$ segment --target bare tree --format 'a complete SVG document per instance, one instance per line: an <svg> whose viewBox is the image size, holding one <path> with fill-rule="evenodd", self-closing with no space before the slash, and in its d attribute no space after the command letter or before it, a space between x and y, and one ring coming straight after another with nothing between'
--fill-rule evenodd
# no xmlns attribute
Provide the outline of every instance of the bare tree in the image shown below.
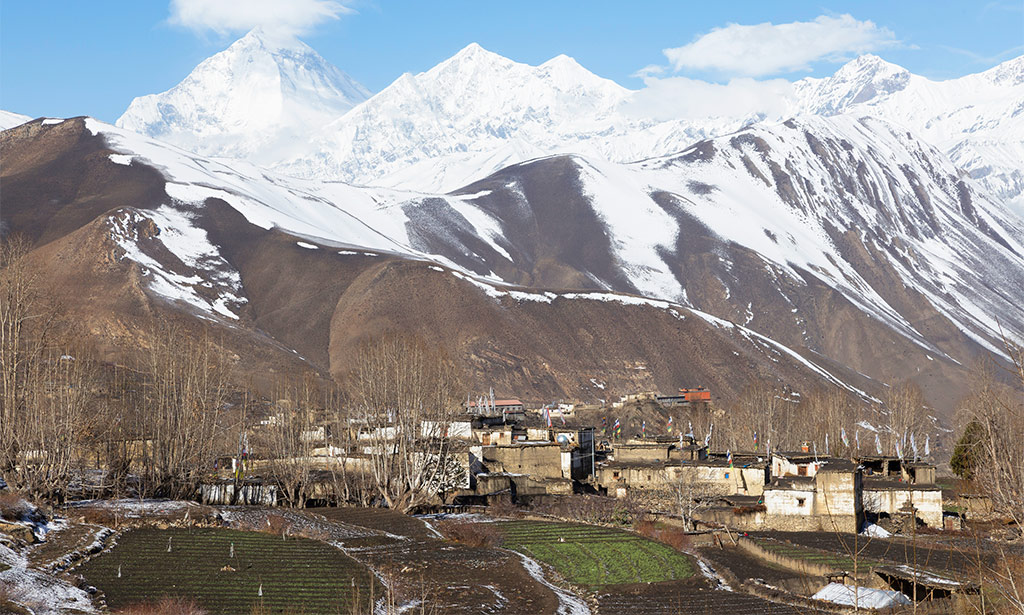
<svg viewBox="0 0 1024 615"><path fill-rule="evenodd" d="M435 497L448 481L452 451L448 427L457 416L461 393L456 367L444 354L427 346L422 340L400 335L386 335L365 343L360 348L355 370L351 376L349 398L358 418L359 441L369 452L370 475L376 495L387 507L406 512Z"/></svg>
<svg viewBox="0 0 1024 615"><path fill-rule="evenodd" d="M928 422L928 415L923 393L915 383L903 382L892 385L883 397L884 407L882 413L886 418L886 425L888 454L896 454L902 457L908 457L912 454L908 449L912 438L919 440L923 439Z"/></svg>
<svg viewBox="0 0 1024 615"><path fill-rule="evenodd" d="M321 397L319 388L312 374L306 374L298 383L294 383L287 392L285 398L279 400L273 423L260 431L258 439L262 456L266 458L265 475L279 485L284 501L294 507L304 507L313 481L313 451L317 444L326 438L326 434L321 434L321 430L326 430L322 417Z"/></svg>
<svg viewBox="0 0 1024 615"><path fill-rule="evenodd" d="M1008 518L1019 534L1024 532L1024 422L1024 347L1004 339L1006 354L1010 360L1008 374L1013 382L1010 386L999 382L992 364L984 365L974 371L972 395L960 405L959 416L961 424L975 423L981 432L974 451L977 456L977 463L974 470L975 484L991 499L994 509ZM1019 555L1000 548L1000 556L990 565L982 565L983 577L990 579L992 587L1013 612L1024 613L1024 566Z"/></svg>
<svg viewBox="0 0 1024 615"><path fill-rule="evenodd" d="M205 333L196 340L171 323L161 321L156 323L140 367L145 383L135 401L139 411L140 427L138 441L134 443L140 453L142 489L143 493L179 497L191 496L204 475L212 468L215 451L214 446L219 416L227 398L227 363L222 352Z"/></svg>
<svg viewBox="0 0 1024 615"><path fill-rule="evenodd" d="M95 378L93 361L80 343L72 345L70 332L58 328L57 307L42 295L37 274L28 263L30 244L22 238L14 237L0 241L0 471L9 485L39 499L60 499L64 497L78 459L79 445L91 431L89 407L93 398L90 388Z"/></svg>

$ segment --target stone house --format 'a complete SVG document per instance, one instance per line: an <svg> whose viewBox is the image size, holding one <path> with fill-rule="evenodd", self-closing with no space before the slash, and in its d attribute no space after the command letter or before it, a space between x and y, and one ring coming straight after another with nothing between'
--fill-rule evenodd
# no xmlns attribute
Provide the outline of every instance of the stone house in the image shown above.
<svg viewBox="0 0 1024 615"><path fill-rule="evenodd" d="M838 531L857 534L864 520L864 507L862 499L863 479L860 466L847 460L829 458L810 460L805 464L801 458L796 460L788 460L797 472L773 477L772 482L764 488L763 500L765 508L764 521L766 528L783 531ZM773 456L773 468L777 459L784 459L784 456Z"/></svg>
<svg viewBox="0 0 1024 615"><path fill-rule="evenodd" d="M906 461L896 457L878 456L858 458L864 469L863 501L866 513L877 518L892 518L903 514L913 508L918 519L929 527L942 529L943 525L943 504L941 488L935 484L936 467L932 464L920 461Z"/></svg>

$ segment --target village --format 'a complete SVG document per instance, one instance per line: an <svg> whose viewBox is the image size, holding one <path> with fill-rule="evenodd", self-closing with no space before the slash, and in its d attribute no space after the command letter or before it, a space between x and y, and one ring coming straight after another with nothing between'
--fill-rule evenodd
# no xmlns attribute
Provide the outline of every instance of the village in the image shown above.
<svg viewBox="0 0 1024 615"><path fill-rule="evenodd" d="M197 528L253 529L299 540L338 535L342 550L376 576L382 564L350 541L398 540L387 557L431 569L417 549L435 552L437 538L423 535L423 528L460 548L508 548L537 561L573 595L599 602L590 612L616 612L638 600L651 605L686 599L715 609L719 595L746 596L736 612L841 612L845 609L912 609L927 603L934 612L956 612L983 596L975 571L1001 565L991 545L971 556L962 549L966 525L988 528L998 517L988 496L958 492L941 483L927 436L921 451L913 436L886 441L902 454L887 455L877 434L862 447L859 427L849 435L841 425L832 442L803 441L782 450L753 430L745 450L718 444L737 420L716 404L709 389L698 387L626 395L611 404L536 403L485 395L423 413L342 413L332 418L314 403L262 402L264 411L238 433L232 453L215 455L192 489L173 497L142 498L145 477L161 443L148 437L101 441L77 454L85 478L64 504L63 518L80 519L51 534L21 531L11 518L0 523L6 545L31 553L57 549L51 570L72 575L110 607L124 604L125 596L145 595L142 585L121 583L123 563L111 568L121 542L156 528L158 540L194 541ZM433 590L458 613L451 583L438 571ZM129 478L121 494L110 490L117 463ZM678 557L695 557L705 582L679 570L689 565ZM627 599L620 588L644 581L642 595ZM596 545L650 545L635 553L622 546L603 554ZM602 572L585 574L579 568L592 559ZM56 548L64 536L77 536L70 545ZM1011 535L1004 544L1019 550L1019 540ZM410 540L427 544L411 550ZM446 571L459 565L445 559ZM265 580L258 585L262 605ZM220 571L236 569L230 560Z"/></svg>
<svg viewBox="0 0 1024 615"><path fill-rule="evenodd" d="M451 421L423 421L417 428L422 439L446 441L447 476L435 478L439 492L424 502L423 509L486 506L504 498L525 505L552 495L591 494L639 500L651 511L672 512L684 518L690 529L727 526L738 530L815 531L858 533L866 522L899 530L918 524L931 529L959 530L960 514L944 513L942 489L936 482L936 466L914 451L908 457L884 456L881 450L861 452L849 446L849 458L817 453L817 443L803 442L798 450L776 450L755 440L750 450L724 450L713 448L713 424L708 433L698 438L691 427L678 429L671 414L666 433L655 434L644 422L641 432L624 436L620 422L603 418L601 426L583 425L574 404L550 404L528 410L520 399L482 399L462 404L463 416ZM390 455L400 434L397 426L355 427L354 447L344 450L325 424L305 430L299 438L309 445L310 485L304 490L311 501L325 496L332 468L345 467L347 472L372 471L374 457ZM222 457L218 462L220 481L202 485L201 498L204 503L227 504L242 502L274 506L282 503L279 486L266 474L275 461L245 449L239 457ZM650 393L624 397L621 403L648 399L670 410L707 409L711 391L696 387L668 397ZM263 420L262 429L273 429L282 419ZM423 445L424 455L430 455L430 444Z"/></svg>

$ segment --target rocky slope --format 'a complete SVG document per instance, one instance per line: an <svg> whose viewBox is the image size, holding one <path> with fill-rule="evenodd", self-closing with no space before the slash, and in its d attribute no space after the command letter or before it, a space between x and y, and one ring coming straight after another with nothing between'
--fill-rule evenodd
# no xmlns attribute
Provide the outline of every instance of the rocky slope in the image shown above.
<svg viewBox="0 0 1024 615"><path fill-rule="evenodd" d="M878 392L880 384L840 367L825 367L762 335L675 303L610 292L573 290L577 283L550 289L514 287L478 275L444 257L427 255L384 235L323 223L339 233L334 239L314 238L287 227L289 219L273 208L275 190L297 191L299 186L282 177L283 187L229 175L225 167L185 185L182 178L201 169L218 169L217 164L87 119L71 119L55 125L35 121L2 133L0 143L5 158L3 223L34 240L33 262L45 272L51 290L112 359L132 351L155 315L176 319L196 333L213 326L221 342L235 354L239 371L247 377L310 369L341 376L351 367L355 349L364 338L388 330L412 331L448 349L457 358L478 390L490 386L534 400L567 397L598 400L620 391L702 383L733 397L751 380L781 381L805 390L830 382L857 392ZM371 202L382 194L332 193L333 202L313 192L318 184L302 184L307 191L289 214L320 207L325 221L361 197ZM391 249L353 249L351 231L373 236ZM49 209L38 211L39 194L45 194ZM402 200L391 211L414 206Z"/></svg>
<svg viewBox="0 0 1024 615"><path fill-rule="evenodd" d="M883 383L910 378L922 383L936 407L947 412L963 394L974 358L1000 355L1000 331L1021 336L1024 287L1024 230L1015 218L957 171L941 153L884 122L845 118L797 120L705 141L675 155L623 166L580 156L553 156L515 165L447 195L427 194L289 178L243 163L207 159L90 119L30 123L3 133L4 225L35 238L40 264L76 292L71 295L96 333L137 329L150 313L171 311L227 330L241 358L271 369L277 357L339 376L348 370L358 341L384 330L412 330L452 350L478 386L490 383L533 400L560 396L599 399L615 391L703 383L731 396L755 378L806 389L826 382L877 396Z"/></svg>

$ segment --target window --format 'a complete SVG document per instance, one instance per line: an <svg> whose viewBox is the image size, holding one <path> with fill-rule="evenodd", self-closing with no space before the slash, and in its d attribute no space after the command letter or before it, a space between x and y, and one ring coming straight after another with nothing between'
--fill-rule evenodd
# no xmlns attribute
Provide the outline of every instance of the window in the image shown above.
<svg viewBox="0 0 1024 615"><path fill-rule="evenodd" d="M801 476L807 476L808 468L809 467L805 464L800 464L802 465L798 465L798 475Z"/></svg>
<svg viewBox="0 0 1024 615"><path fill-rule="evenodd" d="M804 507L805 505L805 498L797 498L797 506L800 507Z"/></svg>
<svg viewBox="0 0 1024 615"><path fill-rule="evenodd" d="M730 473L728 472L726 472L724 476L726 480L730 478Z"/></svg>
<svg viewBox="0 0 1024 615"><path fill-rule="evenodd" d="M614 471L613 474L613 478L617 479L618 477L619 479L620 474L618 471Z"/></svg>

